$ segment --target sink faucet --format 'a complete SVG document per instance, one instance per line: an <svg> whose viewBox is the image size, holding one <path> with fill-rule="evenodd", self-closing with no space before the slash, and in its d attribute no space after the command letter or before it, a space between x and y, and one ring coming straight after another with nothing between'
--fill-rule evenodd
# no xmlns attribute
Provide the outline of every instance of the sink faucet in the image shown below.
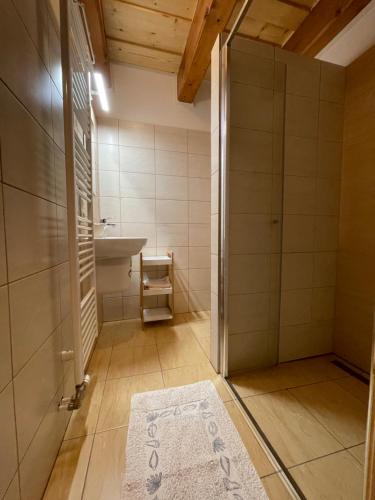
<svg viewBox="0 0 375 500"><path fill-rule="evenodd" d="M103 230L102 232L102 236L100 237L104 237L105 235L106 229L111 226L117 226L115 225L117 224L108 222L108 218L103 218L99 220L99 224L96 225L101 226L102 226Z"/></svg>

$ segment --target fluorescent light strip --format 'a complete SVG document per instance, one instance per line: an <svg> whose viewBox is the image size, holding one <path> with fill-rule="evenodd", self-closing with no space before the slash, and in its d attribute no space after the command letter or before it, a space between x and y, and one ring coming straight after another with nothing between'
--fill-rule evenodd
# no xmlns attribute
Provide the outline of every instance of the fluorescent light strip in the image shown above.
<svg viewBox="0 0 375 500"><path fill-rule="evenodd" d="M105 89L103 77L101 73L95 72L94 75L96 85L102 110L108 112L109 110L109 106L106 91Z"/></svg>

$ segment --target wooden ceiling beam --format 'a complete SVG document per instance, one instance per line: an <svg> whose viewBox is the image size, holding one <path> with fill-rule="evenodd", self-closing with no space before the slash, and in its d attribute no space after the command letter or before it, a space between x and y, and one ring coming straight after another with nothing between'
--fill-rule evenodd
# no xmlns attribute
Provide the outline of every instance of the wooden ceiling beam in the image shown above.
<svg viewBox="0 0 375 500"><path fill-rule="evenodd" d="M179 70L177 80L177 91L179 101L192 103L199 88L204 78L210 63L211 51L217 37L225 28L237 3L240 0L199 0L196 9L189 33L183 56Z"/></svg>
<svg viewBox="0 0 375 500"><path fill-rule="evenodd" d="M284 49L314 57L340 32L346 27L355 16L359 14L364 7L371 1L369 0L320 0L300 26L289 39L283 47Z"/></svg>
<svg viewBox="0 0 375 500"><path fill-rule="evenodd" d="M83 0L85 7L86 16L91 39L91 41L95 57L95 69L102 74L106 84L109 88L111 86L110 71L104 23L104 19L101 0Z"/></svg>

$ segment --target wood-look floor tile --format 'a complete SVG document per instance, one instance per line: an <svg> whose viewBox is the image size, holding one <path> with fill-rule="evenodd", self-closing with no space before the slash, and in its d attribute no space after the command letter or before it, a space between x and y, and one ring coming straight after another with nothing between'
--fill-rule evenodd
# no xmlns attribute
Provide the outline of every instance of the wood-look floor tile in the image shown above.
<svg viewBox="0 0 375 500"><path fill-rule="evenodd" d="M156 340L157 345L167 342L180 341L184 341L194 339L193 333L190 327L187 323L179 323L181 324L159 326L154 328L154 333Z"/></svg>
<svg viewBox="0 0 375 500"><path fill-rule="evenodd" d="M347 450L352 456L356 458L359 463L363 466L365 465L365 444L361 444L354 447L350 448Z"/></svg>
<svg viewBox="0 0 375 500"><path fill-rule="evenodd" d="M367 406L342 388L334 382L324 382L289 390L318 421L326 428L330 431L333 436L345 447L350 447L365 441L366 431Z"/></svg>
<svg viewBox="0 0 375 500"><path fill-rule="evenodd" d="M328 456L317 459L290 469L290 472L305 495L309 499L320 499L361 500L364 476L363 469L353 457L346 451L342 451Z"/></svg>
<svg viewBox="0 0 375 500"><path fill-rule="evenodd" d="M210 356L210 337L201 337L197 339L203 351L209 360Z"/></svg>
<svg viewBox="0 0 375 500"><path fill-rule="evenodd" d="M129 345L140 347L155 345L155 327L152 325L146 325L142 328L141 320L135 319L121 322L113 329L113 345L116 346Z"/></svg>
<svg viewBox="0 0 375 500"><path fill-rule="evenodd" d="M209 320L211 316L210 310L205 310L207 311L197 311L193 312L185 313L185 320L190 322L193 321Z"/></svg>
<svg viewBox="0 0 375 500"><path fill-rule="evenodd" d="M270 500L292 500L295 498L289 491L282 477L281 473L276 473L269 476L262 478L262 482Z"/></svg>
<svg viewBox="0 0 375 500"><path fill-rule="evenodd" d="M76 500L81 499L84 486L85 478L89 462L94 436L92 435L70 440L63 442L57 458L44 496L44 500Z"/></svg>
<svg viewBox="0 0 375 500"><path fill-rule="evenodd" d="M121 345L113 347L113 348L107 375L107 379L126 377L142 374L160 371L160 366L157 348L156 345L144 346Z"/></svg>
<svg viewBox="0 0 375 500"><path fill-rule="evenodd" d="M193 333L198 339L203 337L207 337L210 336L210 320L203 320L201 321L193 321L189 323L191 329L192 329Z"/></svg>
<svg viewBox="0 0 375 500"><path fill-rule="evenodd" d="M166 388L175 387L191 384L205 380L211 380L214 384L220 396L223 401L230 401L232 398L221 376L217 374L210 363L207 360L205 363L194 365L186 366L168 370L162 371L165 386Z"/></svg>
<svg viewBox="0 0 375 500"><path fill-rule="evenodd" d="M241 397L247 397L281 390L338 378L347 374L331 363L329 357L323 357L286 363L282 363L277 366L262 370L258 370L243 374L231 376L230 379Z"/></svg>
<svg viewBox="0 0 375 500"><path fill-rule="evenodd" d="M233 401L225 402L225 406L247 450L250 458L260 477L266 476L276 472L275 467L274 467L259 443L256 437L238 408Z"/></svg>
<svg viewBox="0 0 375 500"><path fill-rule="evenodd" d="M80 409L73 411L65 435L65 439L70 439L95 433L98 418L104 389L105 381L100 381L92 380L88 387Z"/></svg>
<svg viewBox="0 0 375 500"><path fill-rule="evenodd" d="M161 372L159 372L118 379L108 380L105 385L99 417L97 427L97 432L128 425L130 411L131 397L136 393L156 390L164 388L163 380Z"/></svg>
<svg viewBox="0 0 375 500"><path fill-rule="evenodd" d="M342 449L340 444L304 407L288 390L250 397L243 400L257 421L286 466L290 467Z"/></svg>
<svg viewBox="0 0 375 500"><path fill-rule="evenodd" d="M341 379L335 380L335 384L336 383L355 397L367 405L369 397L369 386L363 382L354 377L350 376Z"/></svg>
<svg viewBox="0 0 375 500"><path fill-rule="evenodd" d="M195 339L183 341L177 341L159 344L158 348L161 366L163 370L203 363L207 361L207 359L203 351Z"/></svg>
<svg viewBox="0 0 375 500"><path fill-rule="evenodd" d="M127 433L127 427L119 429L106 431L95 435L90 462L87 474L83 496L84 500L121 500L122 477L125 467L125 452Z"/></svg>
<svg viewBox="0 0 375 500"><path fill-rule="evenodd" d="M110 359L111 357L112 347L107 347L103 348L96 348L93 353L87 370L92 379L95 379L99 381L103 381L106 380Z"/></svg>

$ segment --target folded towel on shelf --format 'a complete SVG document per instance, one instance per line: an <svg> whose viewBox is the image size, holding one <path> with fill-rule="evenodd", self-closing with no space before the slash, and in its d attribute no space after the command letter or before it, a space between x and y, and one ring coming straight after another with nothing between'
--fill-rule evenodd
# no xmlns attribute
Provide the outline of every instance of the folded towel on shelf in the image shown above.
<svg viewBox="0 0 375 500"><path fill-rule="evenodd" d="M143 284L146 289L155 288L169 288L171 287L171 283L169 279L169 275L161 278L149 278L147 274L144 274Z"/></svg>

